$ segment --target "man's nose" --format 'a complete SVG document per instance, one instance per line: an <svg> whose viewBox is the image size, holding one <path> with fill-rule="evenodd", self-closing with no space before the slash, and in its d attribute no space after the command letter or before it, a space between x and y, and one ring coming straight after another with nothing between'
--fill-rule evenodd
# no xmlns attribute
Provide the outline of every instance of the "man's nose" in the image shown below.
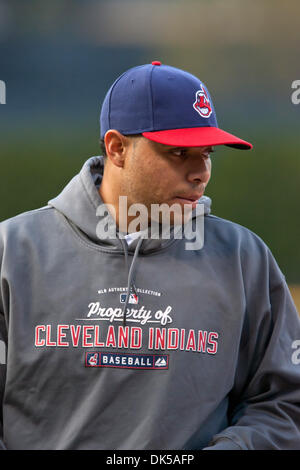
<svg viewBox="0 0 300 470"><path fill-rule="evenodd" d="M187 178L189 182L194 183L200 182L206 184L207 184L210 178L211 174L211 162L210 158L206 158L197 156L199 157L197 159L193 159L189 168Z"/></svg>

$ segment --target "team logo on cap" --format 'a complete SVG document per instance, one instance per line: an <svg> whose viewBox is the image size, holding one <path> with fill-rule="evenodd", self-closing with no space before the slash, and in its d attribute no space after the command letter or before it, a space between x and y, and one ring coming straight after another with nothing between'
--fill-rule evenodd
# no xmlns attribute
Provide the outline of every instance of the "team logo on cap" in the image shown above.
<svg viewBox="0 0 300 470"><path fill-rule="evenodd" d="M201 117L208 118L212 113L212 107L206 91L202 85L201 84L201 89L196 92L196 99L194 103L193 104L194 109L199 113Z"/></svg>

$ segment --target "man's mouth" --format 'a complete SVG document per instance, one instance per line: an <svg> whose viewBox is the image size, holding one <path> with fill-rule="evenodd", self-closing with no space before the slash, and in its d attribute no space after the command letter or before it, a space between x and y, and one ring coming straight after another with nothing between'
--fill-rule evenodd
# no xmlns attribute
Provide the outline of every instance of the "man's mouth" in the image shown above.
<svg viewBox="0 0 300 470"><path fill-rule="evenodd" d="M191 205L193 209L197 204L202 195L185 195L183 196L176 196L174 199L180 203L182 204Z"/></svg>
<svg viewBox="0 0 300 470"><path fill-rule="evenodd" d="M189 194L177 195L176 198L182 199L187 201L194 202L198 200L202 197L203 194L201 193L196 193L194 194Z"/></svg>

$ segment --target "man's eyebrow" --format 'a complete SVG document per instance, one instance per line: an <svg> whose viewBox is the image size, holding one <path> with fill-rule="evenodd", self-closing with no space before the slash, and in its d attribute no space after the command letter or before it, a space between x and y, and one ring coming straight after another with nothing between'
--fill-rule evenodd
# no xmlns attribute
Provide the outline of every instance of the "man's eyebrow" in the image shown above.
<svg viewBox="0 0 300 470"><path fill-rule="evenodd" d="M177 146L166 146L170 149L175 150L186 150L192 147Z"/></svg>
<svg viewBox="0 0 300 470"><path fill-rule="evenodd" d="M192 147L184 146L175 146L163 144L159 144L161 147L167 150L171 150L170 149L175 150L179 150L188 149Z"/></svg>
<svg viewBox="0 0 300 470"><path fill-rule="evenodd" d="M155 148L155 147L159 148L163 150L178 149L189 148L187 147L175 146L164 144L158 142L152 141L150 141L152 146Z"/></svg>
<svg viewBox="0 0 300 470"><path fill-rule="evenodd" d="M215 152L215 147L211 146L200 146L196 147L192 146L169 146L165 145L163 146L167 149L165 150L187 150L198 149L202 148L203 150L207 148L211 154L212 153ZM163 145L162 143L161 145Z"/></svg>
<svg viewBox="0 0 300 470"><path fill-rule="evenodd" d="M175 146L164 144L157 142L153 141L149 141L156 146L157 146L163 150L186 150L203 148L210 148L210 153L212 153L216 151L214 146L206 145L208 146Z"/></svg>

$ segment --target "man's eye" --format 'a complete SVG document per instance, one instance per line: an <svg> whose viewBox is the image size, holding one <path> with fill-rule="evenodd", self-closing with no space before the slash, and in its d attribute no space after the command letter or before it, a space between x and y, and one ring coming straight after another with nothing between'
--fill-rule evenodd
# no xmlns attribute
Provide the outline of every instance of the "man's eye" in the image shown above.
<svg viewBox="0 0 300 470"><path fill-rule="evenodd" d="M172 154L178 156L185 156L187 152L186 151L185 149L175 149L171 151Z"/></svg>

